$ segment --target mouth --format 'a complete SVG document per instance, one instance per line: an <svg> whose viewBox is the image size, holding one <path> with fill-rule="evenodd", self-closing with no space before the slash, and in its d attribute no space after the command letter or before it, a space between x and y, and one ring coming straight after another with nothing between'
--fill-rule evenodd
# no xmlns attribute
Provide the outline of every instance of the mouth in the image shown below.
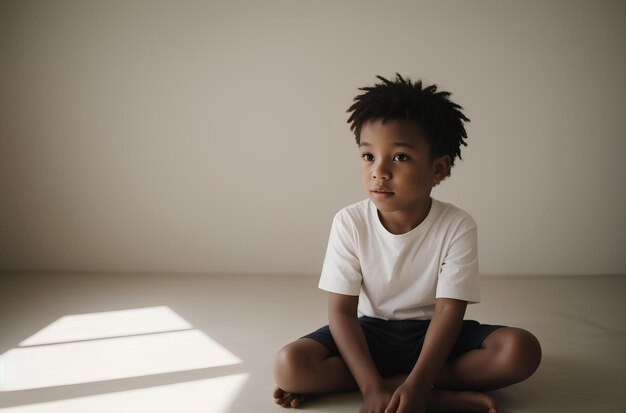
<svg viewBox="0 0 626 413"><path fill-rule="evenodd" d="M376 198L379 199L385 199L390 197L394 195L394 192L389 190L385 188L376 188L371 190L372 195Z"/></svg>

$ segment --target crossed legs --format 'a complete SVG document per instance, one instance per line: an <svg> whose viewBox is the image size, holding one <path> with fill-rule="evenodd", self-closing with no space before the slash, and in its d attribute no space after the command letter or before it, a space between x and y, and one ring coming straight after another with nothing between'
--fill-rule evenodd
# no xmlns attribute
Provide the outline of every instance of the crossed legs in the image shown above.
<svg viewBox="0 0 626 413"><path fill-rule="evenodd" d="M539 365L541 358L541 348L536 338L526 330L509 327L503 327L495 331L485 338L480 348L467 352L446 364L435 381L431 399L427 401L430 411L453 409L471 411L495 412L495 403L491 397L477 392L501 388L524 380L532 375ZM275 402L285 407L297 407L307 395L353 390L357 390L357 385L348 368L340 357L329 357L329 351L325 346L315 340L304 338L286 345L278 352L274 366L274 376L277 386L274 392ZM404 377L397 376L385 380L392 391L403 381Z"/></svg>

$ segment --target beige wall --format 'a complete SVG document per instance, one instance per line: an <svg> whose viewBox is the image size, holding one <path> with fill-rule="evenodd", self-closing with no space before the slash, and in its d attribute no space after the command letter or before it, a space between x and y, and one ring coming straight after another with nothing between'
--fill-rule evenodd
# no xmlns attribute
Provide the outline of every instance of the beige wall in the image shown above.
<svg viewBox="0 0 626 413"><path fill-rule="evenodd" d="M363 197L357 175L358 158L344 112L359 87L372 83L376 74L391 76L396 72L450 89L473 122L468 127L469 145L450 179L432 195L467 209L479 222L481 270L485 274L581 274L626 273L626 120L626 6L621 1L460 1L456 2L370 1L2 1L0 12L0 270L149 271L318 274L332 217L338 209Z"/></svg>

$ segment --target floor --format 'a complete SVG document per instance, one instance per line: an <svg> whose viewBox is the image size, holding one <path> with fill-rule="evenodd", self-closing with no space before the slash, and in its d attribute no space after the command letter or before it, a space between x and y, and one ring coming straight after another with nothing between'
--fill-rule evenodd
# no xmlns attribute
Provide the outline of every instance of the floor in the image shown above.
<svg viewBox="0 0 626 413"><path fill-rule="evenodd" d="M105 412L251 412L270 413L286 411L273 404L270 394L273 387L271 371L273 356L281 346L326 322L325 294L316 288L317 278L297 276L215 276L160 274L109 275L105 274L5 274L0 274L0 413ZM626 412L626 276L571 277L484 277L482 281L483 303L469 307L467 318L521 327L532 331L542 343L544 355L540 369L528 381L493 393L501 413L526 412ZM357 391L312 399L301 409L308 412L357 412L361 400Z"/></svg>

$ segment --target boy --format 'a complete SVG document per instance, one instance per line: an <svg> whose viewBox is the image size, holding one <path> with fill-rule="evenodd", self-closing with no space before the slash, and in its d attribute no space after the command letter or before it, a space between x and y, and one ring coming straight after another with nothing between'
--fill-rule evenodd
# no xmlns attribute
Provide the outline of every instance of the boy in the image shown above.
<svg viewBox="0 0 626 413"><path fill-rule="evenodd" d="M396 74L395 82L376 76L383 82L363 89L348 111L361 158L361 182L369 198L340 210L334 218L319 285L328 292L329 325L283 347L277 355L273 371L277 385L273 395L277 404L287 407L298 407L307 395L359 389L364 400L360 413L409 413L429 411L471 411L496 413L495 401L482 391L504 387L528 378L538 367L541 357L541 346L532 334L522 329L484 324L463 319L467 304L479 302L477 246L477 227L471 216L455 206L430 198L432 188L446 178L467 137L463 122L470 121L459 111L463 108L449 100L450 93L437 90L436 84L422 88L421 80L415 83Z"/></svg>

